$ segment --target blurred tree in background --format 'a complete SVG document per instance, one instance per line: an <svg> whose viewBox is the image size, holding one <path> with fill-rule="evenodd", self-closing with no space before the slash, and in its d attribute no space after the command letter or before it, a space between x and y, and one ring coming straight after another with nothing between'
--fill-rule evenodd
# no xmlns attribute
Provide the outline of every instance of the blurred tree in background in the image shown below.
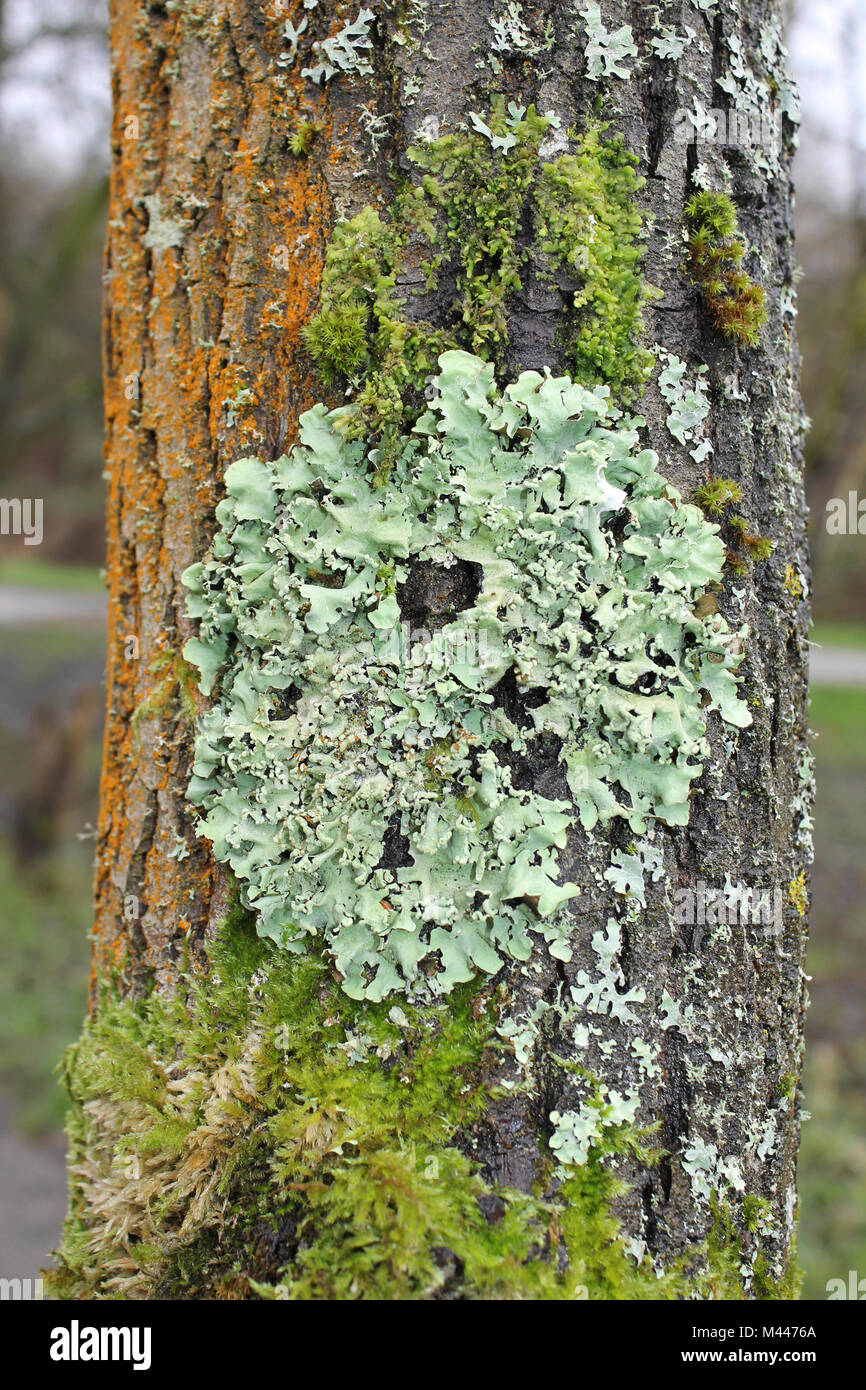
<svg viewBox="0 0 866 1390"><path fill-rule="evenodd" d="M42 573L47 561L90 567L96 585L104 551L100 342L100 281L107 201L108 100L106 14L104 0L0 0L0 418L0 496L45 498L44 545L27 548L13 536L2 537L0 580ZM52 1070L73 1033L86 991L92 867L88 822L95 820L103 699L104 635L101 623L71 627L61 622L31 625L0 626L3 677L0 683L0 1061L4 1097L15 1100L17 1124L39 1132L56 1127L62 1119L62 1101ZM58 586L72 581L71 569L48 572Z"/></svg>
<svg viewBox="0 0 866 1390"><path fill-rule="evenodd" d="M99 565L103 554L103 494L100 471L102 424L99 335L99 280L107 198L106 153L106 18L103 0L0 0L0 413L5 424L0 439L0 495L50 497L41 559Z"/></svg>
<svg viewBox="0 0 866 1390"><path fill-rule="evenodd" d="M809 67L803 75L807 89L814 80L815 92L797 166L799 257L805 273L799 289L804 401L813 425L806 444L808 497L812 513L810 538L813 558L816 618L866 621L866 548L861 537L828 536L825 524L827 499L847 496L850 489L866 497L866 84L866 7L861 0L820 0L795 6L794 27Z"/></svg>

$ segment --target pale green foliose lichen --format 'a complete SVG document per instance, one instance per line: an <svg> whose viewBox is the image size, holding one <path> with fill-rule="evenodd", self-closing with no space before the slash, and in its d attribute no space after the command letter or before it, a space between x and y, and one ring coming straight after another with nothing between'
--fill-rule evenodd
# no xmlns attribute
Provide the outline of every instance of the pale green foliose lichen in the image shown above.
<svg viewBox="0 0 866 1390"><path fill-rule="evenodd" d="M542 41L537 41L532 35L518 0L506 0L506 4L500 12L489 17L488 22L493 34L491 46L494 54L505 56L515 54L527 58L536 57L543 52L552 49L555 39L553 20L548 18Z"/></svg>
<svg viewBox="0 0 866 1390"><path fill-rule="evenodd" d="M590 0L579 13L584 21L588 37L585 55L587 67L587 77L594 81L614 76L627 80L630 76L630 69L624 65L626 59L638 56L631 27L625 24L612 31L607 30L602 21L600 6L595 0Z"/></svg>
<svg viewBox="0 0 866 1390"><path fill-rule="evenodd" d="M729 99L728 125L734 117L752 133L744 145L745 153L754 169L775 178L782 175L782 117L790 123L792 145L797 145L796 129L800 120L800 104L797 88L788 71L787 54L778 20L775 16L770 22L762 26L759 32L759 51L766 75L759 75L751 65L748 47L741 36L735 33L727 37L728 59L727 71L717 80L717 85Z"/></svg>
<svg viewBox="0 0 866 1390"><path fill-rule="evenodd" d="M703 462L714 452L711 440L701 437L710 411L706 378L708 369L705 364L699 367L692 384L688 380L686 363L671 352L662 350L661 355L665 360L658 382L660 392L670 409L665 421L668 431L682 446L695 445L689 452L698 464Z"/></svg>
<svg viewBox="0 0 866 1390"><path fill-rule="evenodd" d="M678 61L682 55L696 37L696 32L690 25L684 25L684 34L678 35L674 27L659 25L659 30L656 36L650 39L650 47L655 55L662 60Z"/></svg>
<svg viewBox="0 0 866 1390"><path fill-rule="evenodd" d="M370 27L375 17L371 9L362 8L355 20L347 24L336 34L324 40L315 42L313 48L321 60L311 68L304 68L301 74L319 85L326 83L339 73L354 73L360 75L370 75L373 70L367 53L373 48ZM296 34L300 34L306 26L305 20Z"/></svg>
<svg viewBox="0 0 866 1390"><path fill-rule="evenodd" d="M687 823L691 787L701 771L708 711L741 728L751 719L735 688L739 657L721 615L697 616L693 606L706 584L720 580L725 551L714 526L660 475L655 453L639 447L638 424L610 410L607 391L528 371L499 393L491 366L463 351L443 353L428 409L404 440L386 485L374 487L378 450L346 435L348 409L315 407L301 418L301 443L276 463L244 458L229 468L211 557L184 575L201 633L184 648L218 702L199 719L190 800L203 809L199 830L236 875L262 932L294 951L318 937L333 957L350 996L381 999L396 989L437 993L531 953L530 931L542 932L560 958L569 958L569 903L578 887L559 881L558 858L568 835L620 815L641 835L652 818L674 826ZM420 561L445 576L458 565L476 577L477 591L432 634L414 634L401 622L400 589ZM553 747L571 799L554 799L513 784L507 759L541 747ZM528 720L514 723L495 690L506 676L526 695Z"/></svg>

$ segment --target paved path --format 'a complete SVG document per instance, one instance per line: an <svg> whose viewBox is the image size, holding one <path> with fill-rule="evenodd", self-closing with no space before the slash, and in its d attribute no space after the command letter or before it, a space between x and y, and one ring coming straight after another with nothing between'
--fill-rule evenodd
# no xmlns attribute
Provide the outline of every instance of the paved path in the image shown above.
<svg viewBox="0 0 866 1390"><path fill-rule="evenodd" d="M0 626L24 626L46 622L82 621L87 622L104 622L106 613L106 598L103 593L71 590L63 591L17 586L0 585Z"/></svg>
<svg viewBox="0 0 866 1390"><path fill-rule="evenodd" d="M64 1155L65 1143L59 1136L40 1142L25 1139L10 1130L7 1106L0 1101L0 1278L36 1279L40 1269L50 1263L50 1254L59 1242L66 1206L66 1185Z"/></svg>
<svg viewBox="0 0 866 1390"><path fill-rule="evenodd" d="M857 687L866 686L866 650L855 648L812 647L810 655L810 679L816 685Z"/></svg>

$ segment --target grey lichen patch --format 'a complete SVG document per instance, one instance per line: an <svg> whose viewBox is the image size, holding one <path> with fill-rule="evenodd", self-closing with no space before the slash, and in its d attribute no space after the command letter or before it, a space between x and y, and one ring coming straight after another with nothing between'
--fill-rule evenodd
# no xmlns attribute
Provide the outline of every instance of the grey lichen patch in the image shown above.
<svg viewBox="0 0 866 1390"><path fill-rule="evenodd" d="M696 462L703 463L713 452L712 442L704 436L704 429L710 410L706 377L708 372L706 364L699 366L690 385L687 373L687 364L673 353L662 350L660 355L665 361L658 382L660 392L670 409L666 418L666 426L672 437L685 447L694 446L689 451Z"/></svg>
<svg viewBox="0 0 866 1390"><path fill-rule="evenodd" d="M673 26L662 24L658 14L656 20L657 33L650 39L650 47L655 56L663 60L677 62L696 37L696 30L686 23L682 34L678 33Z"/></svg>
<svg viewBox="0 0 866 1390"><path fill-rule="evenodd" d="M641 908L646 908L646 891L645 874L649 874L651 881L656 882L663 876L662 849L660 845L654 845L650 839L646 838L624 850L614 849L611 856L611 866L605 873L605 878L612 884L614 891L632 904L639 904Z"/></svg>
<svg viewBox="0 0 866 1390"><path fill-rule="evenodd" d="M751 139L744 145L745 154L755 171L775 178L782 174L783 140L782 120L787 120L792 144L796 148L800 109L798 92L787 68L787 54L777 16L760 28L759 52L765 71L763 75L756 72L743 38L736 32L727 37L728 69L716 83L731 101L729 123L735 117L746 129L769 131L769 138Z"/></svg>
<svg viewBox="0 0 866 1390"><path fill-rule="evenodd" d="M336 34L323 40L314 42L313 49L319 60L313 67L302 69L302 75L321 86L339 74L370 75L373 70L369 57L372 46L370 27L375 18L372 10L361 8L355 20L345 24ZM300 27L293 35L295 41L306 26L306 18Z"/></svg>
<svg viewBox="0 0 866 1390"><path fill-rule="evenodd" d="M602 21L600 5L594 0L590 0L579 13L584 22L587 35L587 42L585 54L587 78L597 81L611 77L627 79L631 76L631 70L626 64L626 59L638 57L638 52L630 25L625 24L614 30L608 30Z"/></svg>
<svg viewBox="0 0 866 1390"><path fill-rule="evenodd" d="M533 930L567 956L568 903L577 887L559 882L558 856L576 812L586 830L620 815L640 834L651 818L676 826L688 822L690 786L700 774L707 711L742 729L751 719L737 695L733 637L719 615L696 616L695 600L706 584L720 580L724 551L715 527L663 480L652 451L640 450L634 425L611 414L604 391L591 392L567 379L526 373L499 393L490 366L464 352L442 356L430 408L405 440L387 486L373 488L379 450L345 438L346 409L315 408L301 419L301 445L276 463L245 459L229 468L212 558L185 574L201 635L185 648L208 694L219 671L218 703L200 720L190 798L206 812L199 828L238 877L262 932L295 951L312 935L326 942L351 996L380 999L399 987L440 991L530 953ZM410 566L431 565L462 600L444 608L442 631L414 641L403 623ZM540 743L553 749L562 796L545 796L514 784L508 760ZM528 698L526 721L517 719L504 690L510 683Z"/></svg>
<svg viewBox="0 0 866 1390"><path fill-rule="evenodd" d="M160 252L183 245L186 228L182 222L169 216L164 211L159 193L140 199L148 214L148 227L142 238L142 244L148 249L154 252Z"/></svg>
<svg viewBox="0 0 866 1390"><path fill-rule="evenodd" d="M501 71L501 57L514 55L525 58L533 58L552 49L555 41L555 35L552 17L548 17L541 36L537 37L533 34L531 26L519 0L506 0L501 9L490 16L488 21L492 31L491 54L491 66L494 72Z"/></svg>

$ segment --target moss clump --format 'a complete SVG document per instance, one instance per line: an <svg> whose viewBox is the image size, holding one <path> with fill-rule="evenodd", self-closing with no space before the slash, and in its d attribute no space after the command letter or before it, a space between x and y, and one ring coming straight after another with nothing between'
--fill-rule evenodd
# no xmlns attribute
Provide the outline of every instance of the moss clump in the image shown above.
<svg viewBox="0 0 866 1390"><path fill-rule="evenodd" d="M461 326L460 345L503 366L508 341L507 310L509 296L521 288L521 269L528 252L519 239L527 198L537 173L538 148L551 123L531 106L525 110L495 99L486 124L476 120L476 128L449 135L409 150L409 158L425 175L413 201L427 204L427 213L441 214L446 247L432 258L429 269L434 277L449 258L457 262L457 300L453 310Z"/></svg>
<svg viewBox="0 0 866 1390"><path fill-rule="evenodd" d="M738 576L745 574L752 565L766 560L772 553L774 547L771 540L756 533L751 524L742 515L730 512L731 507L742 500L742 489L739 483L727 478L712 477L694 493L696 503L707 515L716 518L725 517L724 526L727 541L725 562L728 570Z"/></svg>
<svg viewBox="0 0 866 1390"><path fill-rule="evenodd" d="M316 137L322 130L321 122L301 120L295 127L289 139L289 147L292 153L298 157L306 156L309 152Z"/></svg>
<svg viewBox="0 0 866 1390"><path fill-rule="evenodd" d="M758 535L751 528L751 524L738 513L729 517L729 524L736 536L734 553L729 552L728 563L735 572L741 574L752 564L768 559L773 550L773 543L769 538Z"/></svg>
<svg viewBox="0 0 866 1390"><path fill-rule="evenodd" d="M707 1240L708 1257L715 1298L737 1300L743 1297L742 1270L751 1266L751 1296L761 1301L777 1301L796 1300L799 1296L802 1278L797 1257L796 1238L792 1237L787 1259L781 1276L773 1276L769 1261L758 1245L762 1223L768 1217L769 1205L765 1199L752 1194L744 1194L738 1219L729 1203L715 1197L711 1199L713 1224Z"/></svg>
<svg viewBox="0 0 866 1390"><path fill-rule="evenodd" d="M564 359L582 385L608 384L621 401L629 400L646 380L653 358L640 344L643 307L652 293L641 279L639 234L644 220L636 199L642 184L635 171L636 161L619 138L605 142L601 126L575 139L576 152L543 162L541 144L556 119L497 98L484 122L472 112L468 126L407 151L418 178L397 191L388 223L371 207L336 226L326 257L319 310L306 327L306 343L327 384L347 387L346 429L350 438L377 436L380 442L380 475L386 478L392 464L396 434L411 428L424 409L424 386L441 351L460 345L504 368L509 353L508 318L513 295L521 289L526 266L535 261L550 279L561 270L579 281L564 335ZM410 320L397 288L398 275L411 263L423 266L428 291L435 289L446 273L454 277L456 291L450 319L442 330L423 320Z"/></svg>
<svg viewBox="0 0 866 1390"><path fill-rule="evenodd" d="M620 1189L609 1155L624 1151L648 1159L639 1134L612 1125L585 1165L560 1167L536 1194L491 1187L473 1156L475 1127L491 1096L496 1024L502 1002L495 988L463 987L440 1006L354 1004L341 990L318 955L290 956L258 938L240 913L209 946L209 973L185 972L177 996L132 1003L105 997L67 1058L66 1077L73 1103L70 1119L72 1194L58 1269L50 1275L50 1292L58 1298L161 1298L426 1299L444 1296L477 1299L664 1298L713 1295L715 1276L704 1273L687 1280L680 1266L661 1276L628 1254L610 1207Z"/></svg>
<svg viewBox="0 0 866 1390"><path fill-rule="evenodd" d="M346 420L347 436L379 435L382 473L388 472L398 432L407 414L417 417L424 405L422 391L425 378L434 368L437 355L446 348L448 339L428 323L412 323L404 316L404 305L396 292L396 276L404 261L407 232L405 222L398 216L391 225L383 222L376 210L368 206L353 218L337 225L328 249L322 282L320 308L304 329L306 344L327 385L343 380L354 388L353 403Z"/></svg>
<svg viewBox="0 0 866 1390"><path fill-rule="evenodd" d="M314 319L305 326L305 337L308 348L318 364L324 381L330 385L339 375L351 379L359 374L369 363L367 344L367 326L368 314L365 305L351 302L347 295L347 302L336 302L332 307L323 307Z"/></svg>
<svg viewBox="0 0 866 1390"><path fill-rule="evenodd" d="M800 1298L803 1281L803 1275L798 1258L796 1232L792 1237L789 1255L780 1277L774 1277L770 1272L768 1263L764 1255L760 1253L756 1256L754 1267L753 1290L754 1296L761 1301L795 1301Z"/></svg>
<svg viewBox="0 0 866 1390"><path fill-rule="evenodd" d="M753 347L757 344L761 327L766 320L764 289L753 280L741 266L747 249L738 235L736 209L727 194L699 191L688 202L685 209L688 255L686 269L691 279L699 288L704 305L718 331L727 338Z"/></svg>
<svg viewBox="0 0 866 1390"><path fill-rule="evenodd" d="M728 478L713 477L695 491L695 502L708 516L715 517L721 516L728 506L742 501L742 490L740 484Z"/></svg>
<svg viewBox="0 0 866 1390"><path fill-rule="evenodd" d="M567 359L574 377L586 385L606 381L621 399L628 401L643 387L653 368L653 355L639 344L643 333L643 312L647 302L658 294L644 282L641 273L642 247L639 240L645 220L637 198L646 181L636 174L637 158L627 150L620 136L604 141L604 127L591 127L574 154L566 154L542 167L539 195L541 248L554 266L567 268L581 280L572 300L577 320L567 336Z"/></svg>

